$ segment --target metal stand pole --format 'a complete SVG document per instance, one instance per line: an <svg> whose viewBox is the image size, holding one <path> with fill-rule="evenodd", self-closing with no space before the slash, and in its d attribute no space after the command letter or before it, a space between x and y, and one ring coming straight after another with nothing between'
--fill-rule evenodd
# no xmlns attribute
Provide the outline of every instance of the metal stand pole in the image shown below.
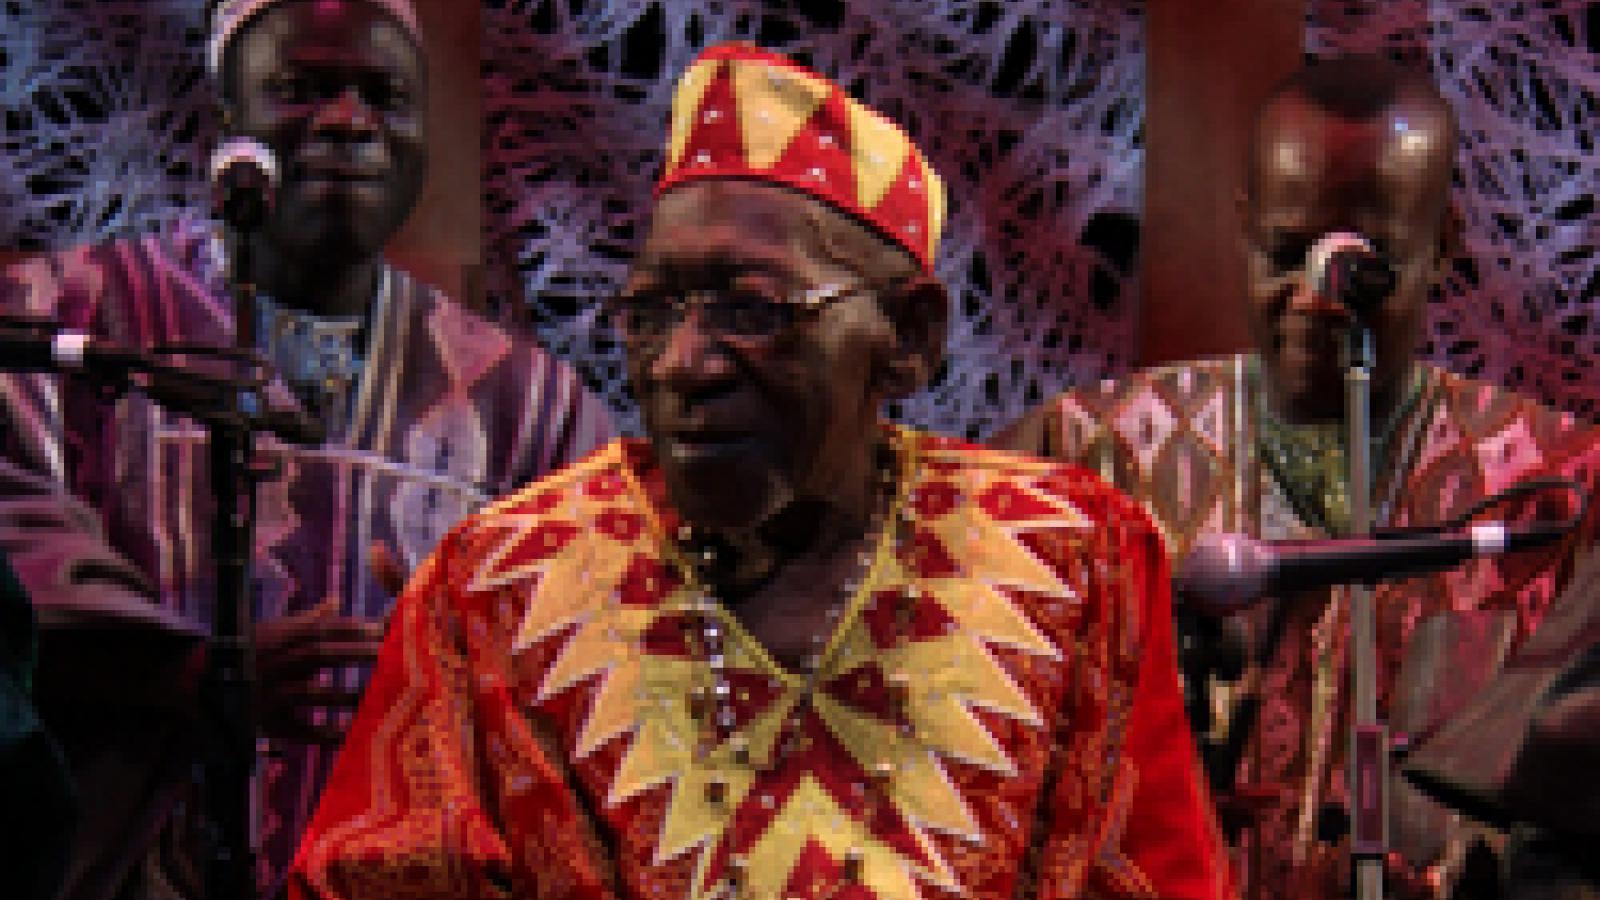
<svg viewBox="0 0 1600 900"><path fill-rule="evenodd" d="M1348 772L1352 814L1352 854L1355 864L1357 900L1380 900L1383 896L1383 861L1388 844L1386 727L1379 721L1377 703L1377 658L1376 619L1372 584L1354 584L1347 590L1350 603L1350 674L1353 705ZM1346 418L1348 441L1350 520L1351 534L1369 534L1373 527L1371 437L1371 387L1374 358L1373 337L1370 329L1358 321L1352 323L1346 377Z"/></svg>
<svg viewBox="0 0 1600 900"><path fill-rule="evenodd" d="M254 459L257 416L264 406L260 394L253 390L229 391L217 415L207 420L211 488L214 501L212 545L216 575L212 641L206 687L212 739L206 761L205 790L210 816L212 849L206 874L206 900L248 900L255 897L257 768L252 570L256 506L255 487L262 474ZM256 288L251 238L254 227L230 228L228 285L232 295L236 348L244 354L255 351ZM260 225L254 218L243 225Z"/></svg>
<svg viewBox="0 0 1600 900"><path fill-rule="evenodd" d="M210 813L212 848L206 879L207 900L244 900L255 896L254 798L255 766L253 619L250 570L255 516L255 475L250 462L255 432L245 424L212 422L209 431L210 480L216 505L211 535L217 583L206 692L212 741L206 764L205 791Z"/></svg>
<svg viewBox="0 0 1600 900"><path fill-rule="evenodd" d="M325 439L321 429L294 409L273 409L262 396L268 373L257 357L229 348L183 344L145 351L99 345L97 367L84 367L82 359L60 360L59 325L47 320L0 316L0 344L10 350L0 362L0 371L86 375L99 383L108 401L134 386L165 408L186 414L207 428L209 476L213 501L212 546L215 586L212 636L200 698L205 770L203 785L208 853L205 888L207 900L248 900L255 896L255 783L256 758L252 564L257 483L281 475L279 467L264 465L254 457L256 434L266 431L289 443L319 444ZM248 365L249 373L241 377L234 367L226 376L161 361L183 355Z"/></svg>

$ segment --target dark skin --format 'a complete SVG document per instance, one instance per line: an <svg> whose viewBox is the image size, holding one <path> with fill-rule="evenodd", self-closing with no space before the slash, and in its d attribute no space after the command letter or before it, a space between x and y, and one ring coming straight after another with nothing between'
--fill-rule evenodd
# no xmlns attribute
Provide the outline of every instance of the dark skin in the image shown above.
<svg viewBox="0 0 1600 900"><path fill-rule="evenodd" d="M1239 200L1245 229L1247 308L1252 337L1261 360L1271 404L1280 417L1295 423L1343 420L1345 380L1339 353L1349 321L1343 308L1319 299L1306 286L1307 249L1324 234L1342 231L1363 235L1391 260L1397 276L1397 286L1372 320L1376 356L1373 383L1373 417L1381 423L1398 400L1415 356L1428 289L1436 273L1445 232L1454 132L1446 112L1423 97L1402 95L1370 121L1342 119L1292 94L1276 99L1263 113L1254 143L1248 192Z"/></svg>
<svg viewBox="0 0 1600 900"><path fill-rule="evenodd" d="M360 315L374 298L383 247L416 205L426 170L426 74L422 52L403 27L378 6L359 0L301 0L274 6L249 23L235 39L226 57L229 132L261 140L279 160L283 179L271 216L253 243L263 290L281 302L324 315Z"/></svg>
<svg viewBox="0 0 1600 900"><path fill-rule="evenodd" d="M265 735L281 739L335 746L342 742L345 724L338 721L338 714L352 712L360 700L360 691L324 682L324 675L350 665L375 662L381 646L386 621L345 616L340 613L340 597L332 594L316 607L291 615L254 624L257 681L256 712L258 729ZM375 581L386 592L397 597L409 576L388 545L376 541L369 550L369 565ZM314 720L318 710L331 714L321 723Z"/></svg>
<svg viewBox="0 0 1600 900"><path fill-rule="evenodd" d="M426 75L423 54L403 27L378 6L359 0L301 0L275 5L250 22L233 41L225 58L226 116L230 133L261 140L276 156L283 177L271 215L251 244L260 288L281 303L322 315L364 315L376 294L383 248L416 204L426 171ZM354 708L360 693L323 684L338 668L376 660L384 622L341 616L339 597L331 597L313 609L255 625L258 723L263 733L277 738L335 744L341 740L340 713ZM398 593L406 575L390 549L380 543L371 550L373 575L390 593ZM320 709L332 713L320 724L313 720Z"/></svg>
<svg viewBox="0 0 1600 900"><path fill-rule="evenodd" d="M1341 354L1349 319L1343 308L1319 299L1306 286L1307 250L1330 231L1363 234L1394 265L1397 285L1371 321L1374 335L1373 416L1376 424L1386 421L1399 400L1413 366L1427 294L1446 243L1447 206L1455 132L1447 111L1426 95L1402 90L1388 107L1367 120L1338 117L1292 92L1275 98L1261 113L1248 163L1247 190L1239 198L1246 263L1246 307L1254 348L1260 357L1267 396L1275 414L1290 423L1339 422L1345 417L1345 390ZM993 438L994 445L1046 457L1068 456L1054 403L1036 408ZM1328 872L1348 869L1347 849L1317 842L1300 870L1306 888L1290 895L1317 895L1328 881ZM1397 896L1433 896L1426 883L1429 877L1389 858L1388 889Z"/></svg>
<svg viewBox="0 0 1600 900"><path fill-rule="evenodd" d="M783 665L799 669L814 636L830 628L817 586L841 584L855 573L857 555L873 538L868 526L883 497L877 485L879 410L883 402L910 394L926 383L942 356L948 313L943 285L920 270L906 253L891 246L842 213L808 197L775 186L731 180L697 182L663 196L627 287L630 297L663 298L694 290L747 291L779 301L830 283L859 287L774 337L747 341L708 334L693 308L654 343L628 342L628 371L672 502L686 521L701 531L722 536L742 552L772 559L763 570L713 585L755 638Z"/></svg>
<svg viewBox="0 0 1600 900"><path fill-rule="evenodd" d="M1306 286L1307 250L1330 231L1362 234L1394 264L1397 285L1370 323L1374 334L1373 421L1385 422L1401 395L1414 362L1428 290L1435 276L1445 242L1452 157L1456 136L1447 112L1428 97L1403 92L1385 109L1366 120L1339 117L1292 93L1277 97L1262 111L1249 160L1248 189L1238 199L1244 230L1247 312L1254 348L1260 356L1266 391L1274 412L1290 423L1338 422L1345 417L1345 388L1340 353L1350 319L1343 308L1316 297ZM1059 425L1047 404L1017 421L994 439L994 444L1046 456L1062 456ZM1347 850L1318 842L1302 869L1307 895L1317 894L1331 872L1349 866ZM1426 872L1415 872L1392 855L1387 861L1390 890L1398 896L1433 896Z"/></svg>
<svg viewBox="0 0 1600 900"><path fill-rule="evenodd" d="M1376 356L1372 404L1374 422L1384 422L1400 398L1419 341L1428 289L1437 273L1447 235L1448 199L1455 131L1446 111L1426 98L1404 94L1374 118L1365 121L1340 118L1292 94L1277 98L1263 111L1253 147L1247 189L1239 198L1246 263L1247 314L1255 350L1260 354L1267 391L1275 413L1289 423L1343 421L1345 400L1341 350L1349 320L1343 308L1320 301L1305 286L1306 251L1325 233L1344 231L1363 235L1392 260L1397 276L1396 288L1372 320ZM1057 430L1048 404L1032 411L992 438L993 445L1044 456L1060 455Z"/></svg>

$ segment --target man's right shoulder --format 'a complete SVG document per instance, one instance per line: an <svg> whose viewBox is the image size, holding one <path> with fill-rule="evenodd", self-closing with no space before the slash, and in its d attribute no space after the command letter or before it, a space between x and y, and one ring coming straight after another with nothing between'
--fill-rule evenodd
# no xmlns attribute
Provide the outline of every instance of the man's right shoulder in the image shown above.
<svg viewBox="0 0 1600 900"><path fill-rule="evenodd" d="M633 477L629 465L629 442L618 438L602 446L580 459L540 477L485 507L467 520L490 520L505 516L543 515L549 511L560 496L577 491L587 496L615 496L628 487Z"/></svg>
<svg viewBox="0 0 1600 900"><path fill-rule="evenodd" d="M1066 389L1032 409L991 438L990 445L1041 457L1078 461L1101 432L1116 427L1129 413L1159 416L1159 411L1187 405L1184 401L1240 382L1247 363L1244 356L1226 356L1164 364Z"/></svg>
<svg viewBox="0 0 1600 900"><path fill-rule="evenodd" d="M54 318L70 312L75 305L95 302L105 288L107 261L115 255L104 245L83 245L56 251L26 255L0 268L0 308L10 315L22 315Z"/></svg>
<svg viewBox="0 0 1600 900"><path fill-rule="evenodd" d="M1139 369L1121 376L1067 389L1048 402L1051 407L1075 406L1098 409L1122 404L1147 392L1181 396L1193 394L1214 386L1222 381L1235 382L1245 367L1244 356L1224 356L1168 363Z"/></svg>
<svg viewBox="0 0 1600 900"><path fill-rule="evenodd" d="M479 573L471 579L469 590L503 586L531 575L598 527L608 524L599 520L615 509L639 505L637 483L630 466L630 442L621 439L612 441L580 459L531 482L469 516L454 528L451 537L463 557L474 560ZM631 510L643 526L643 511Z"/></svg>
<svg viewBox="0 0 1600 900"><path fill-rule="evenodd" d="M155 289L156 282L169 280L179 268L197 266L198 243L192 228L186 226L136 236L27 255L0 268L0 310L12 315L23 315L53 319L70 327L85 328L96 318L99 308L109 302L131 303L133 292L159 296L186 292ZM201 272L182 278L185 283L199 283ZM149 285L152 289L141 292L134 290L135 283Z"/></svg>
<svg viewBox="0 0 1600 900"><path fill-rule="evenodd" d="M657 516L635 467L639 442L617 440L573 464L544 477L464 520L447 538L449 603L458 611L491 609L519 624L515 632L501 635L523 649L558 633L573 621L605 607L616 596L649 597L651 603L659 602L671 588L670 565L659 552Z"/></svg>

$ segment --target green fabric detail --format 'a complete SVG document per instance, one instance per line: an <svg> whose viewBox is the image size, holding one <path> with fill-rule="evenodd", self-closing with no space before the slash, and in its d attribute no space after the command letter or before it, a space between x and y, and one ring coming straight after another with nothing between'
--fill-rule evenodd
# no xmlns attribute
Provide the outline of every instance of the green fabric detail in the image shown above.
<svg viewBox="0 0 1600 900"><path fill-rule="evenodd" d="M1346 535L1350 530L1349 474L1344 422L1293 424L1282 421L1270 410L1256 357L1251 357L1249 367L1250 394L1256 398L1256 439L1259 455L1301 519L1332 535ZM1373 435L1372 458L1376 470L1390 462L1399 428L1417 407L1426 385L1425 370L1417 366L1410 377L1400 402Z"/></svg>

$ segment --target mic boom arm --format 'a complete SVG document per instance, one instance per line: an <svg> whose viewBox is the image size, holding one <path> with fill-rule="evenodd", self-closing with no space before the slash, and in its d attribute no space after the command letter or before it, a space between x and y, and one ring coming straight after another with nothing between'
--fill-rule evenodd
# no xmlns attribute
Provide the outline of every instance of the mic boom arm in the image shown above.
<svg viewBox="0 0 1600 900"><path fill-rule="evenodd" d="M167 345L138 350L99 340L85 333L64 329L52 320L14 316L0 316L0 371L45 373L87 378L108 388L113 397L132 387L166 408L204 423L218 421L226 425L271 433L289 444L319 444L325 439L320 424L297 410L267 403L262 392L269 379L268 364L256 353L242 353L235 348L198 345ZM206 371L173 360L191 359L215 360L232 371Z"/></svg>
<svg viewBox="0 0 1600 900"><path fill-rule="evenodd" d="M1264 598L1306 589L1342 584L1368 584L1411 577L1456 566L1472 558L1518 552L1552 543L1575 530L1586 514L1588 495L1582 484L1566 478L1539 478L1520 483L1469 510L1444 528L1389 529L1371 536L1328 540L1294 541L1259 541L1237 534L1203 535L1174 569L1174 591L1184 602L1202 614L1229 615L1252 606ZM1537 521L1521 524L1501 522L1465 522L1466 518L1507 501L1542 490L1569 490L1577 499L1574 513L1565 522Z"/></svg>

